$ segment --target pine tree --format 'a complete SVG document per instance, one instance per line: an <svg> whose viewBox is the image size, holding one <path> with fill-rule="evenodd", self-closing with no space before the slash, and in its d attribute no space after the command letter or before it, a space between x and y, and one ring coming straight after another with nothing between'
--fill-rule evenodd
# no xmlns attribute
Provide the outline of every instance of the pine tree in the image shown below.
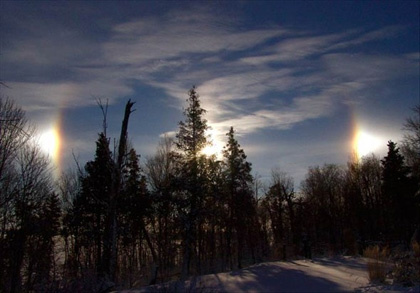
<svg viewBox="0 0 420 293"><path fill-rule="evenodd" d="M95 159L86 163L85 168L86 175L81 177L81 193L73 200L73 209L69 215L70 221L70 229L75 233L74 258L79 259L79 254L87 254L89 258L93 258L94 262L84 269L95 269L98 274L103 274L105 270L103 260L103 245L105 234L104 227L107 208L109 202L112 185L112 180L114 164L109 146L109 142L104 133L100 133L96 145ZM94 251L96 255L89 255ZM81 249L85 250L83 253Z"/></svg>
<svg viewBox="0 0 420 293"><path fill-rule="evenodd" d="M251 174L251 164L246 161L247 156L236 139L232 126L227 134L228 141L223 151L225 170L226 191L228 196L229 216L229 221L227 229L228 250L232 249L232 242L235 234L236 248L236 259L238 268L242 268L242 260L247 236L256 212L252 194L252 184L253 178ZM232 251L228 251L228 255L232 253Z"/></svg>
<svg viewBox="0 0 420 293"><path fill-rule="evenodd" d="M404 158L400 153L396 143L389 141L388 144L388 153L381 162L383 167L382 174L382 191L385 202L385 209L388 214L385 218L388 220L387 225L389 228L389 237L393 240L401 240L403 239L408 241L415 228L418 224L417 219L418 212L415 197L416 183L409 178L410 169L404 164Z"/></svg>
<svg viewBox="0 0 420 293"><path fill-rule="evenodd" d="M153 275L151 283L155 283L157 274L158 262L156 253L147 229L145 220L151 217L151 199L146 184L146 179L142 172L139 162L139 157L134 149L129 150L123 172L123 182L122 195L118 203L119 225L119 231L123 231L122 239L125 246L131 246L131 250L135 253L136 245L139 241L145 240L151 252L154 265L152 275ZM135 261L129 258L129 264L135 265ZM134 267L127 267L128 271Z"/></svg>
<svg viewBox="0 0 420 293"><path fill-rule="evenodd" d="M117 261L118 205L123 189L123 164L127 154L127 146L128 122L134 103L129 100L126 104L117 153L114 159L109 147L109 141L106 135L106 108L101 107L104 114L104 131L99 136L96 146L95 159L87 163L85 167L85 174L81 175L81 192L73 201L73 208L65 218L66 228L66 233L70 231L76 240L73 249L73 259L77 268L95 270L98 276L106 281L103 285L109 286L115 279ZM81 260L81 256L86 259Z"/></svg>
<svg viewBox="0 0 420 293"><path fill-rule="evenodd" d="M121 200L119 207L129 219L126 220L131 223L135 223L150 213L150 206L151 204L146 185L146 180L139 165L139 157L134 149L130 149L128 153L124 169L123 188Z"/></svg>
<svg viewBox="0 0 420 293"><path fill-rule="evenodd" d="M178 149L182 151L187 161L191 161L196 164L201 150L208 144L206 133L208 129L207 120L203 118L203 117L206 112L201 106L198 93L196 92L196 88L194 85L188 93L189 97L187 100L189 106L184 111L185 121L179 121L179 130L176 136L177 139L176 144Z"/></svg>
<svg viewBox="0 0 420 293"><path fill-rule="evenodd" d="M176 145L181 154L181 161L182 166L180 167L181 179L180 187L186 195L184 207L180 210L183 211L184 233L184 252L182 270L182 279L190 274L191 259L197 257L192 255L194 245L196 245L196 230L202 202L201 191L199 163L200 152L207 144L206 130L208 129L207 122L203 117L206 112L200 105L199 96L194 85L188 93L189 97L187 100L188 106L184 111L185 121L179 122L179 130L176 136L177 140Z"/></svg>

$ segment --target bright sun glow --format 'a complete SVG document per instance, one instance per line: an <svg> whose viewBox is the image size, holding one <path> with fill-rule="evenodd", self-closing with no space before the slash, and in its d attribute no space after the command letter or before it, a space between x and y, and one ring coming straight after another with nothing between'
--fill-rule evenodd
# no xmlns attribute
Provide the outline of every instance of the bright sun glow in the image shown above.
<svg viewBox="0 0 420 293"><path fill-rule="evenodd" d="M381 140L377 137L363 131L359 130L356 135L354 141L354 148L356 151L358 156L361 157L365 156L377 150L381 145Z"/></svg>
<svg viewBox="0 0 420 293"><path fill-rule="evenodd" d="M222 152L224 144L219 138L219 133L213 129L211 129L207 131L207 135L209 135L211 143L204 148L204 149L200 152L206 156L210 156L214 155L219 158L222 154Z"/></svg>
<svg viewBox="0 0 420 293"><path fill-rule="evenodd" d="M42 150L43 151L48 155L49 155L55 162L58 156L60 145L60 137L58 132L56 129L52 128L42 133L39 138L39 144Z"/></svg>

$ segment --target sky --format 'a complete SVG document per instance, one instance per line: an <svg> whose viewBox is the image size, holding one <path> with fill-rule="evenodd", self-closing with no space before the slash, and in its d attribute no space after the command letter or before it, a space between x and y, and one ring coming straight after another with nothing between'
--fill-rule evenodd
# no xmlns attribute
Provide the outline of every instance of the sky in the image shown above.
<svg viewBox="0 0 420 293"><path fill-rule="evenodd" d="M385 155L387 140L400 141L403 135L402 127L406 118L413 115L412 109L419 102L419 29L420 1L142 1L0 1L0 80L8 87L1 87L1 94L11 98L26 111L28 118L38 127L40 144L49 151L58 173L75 166L74 157L82 164L93 159L96 139L102 130L102 113L97 104L98 100L108 101L107 134L111 139L118 138L125 104L130 99L136 102L128 130L131 143L144 161L154 153L159 142L165 134L172 135L178 130L178 122L182 120L189 89L195 84L206 114L214 146L206 151L221 153L229 127L234 126L239 141L253 166L253 173L268 180L272 169L279 169L294 177L297 188L309 167L329 163L345 165L356 147L361 155L373 152L379 156Z"/></svg>

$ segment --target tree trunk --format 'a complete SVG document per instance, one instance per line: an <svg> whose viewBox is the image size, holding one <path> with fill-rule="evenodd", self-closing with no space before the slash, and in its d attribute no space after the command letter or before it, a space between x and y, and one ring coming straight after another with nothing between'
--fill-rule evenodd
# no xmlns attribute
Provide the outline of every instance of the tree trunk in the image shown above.
<svg viewBox="0 0 420 293"><path fill-rule="evenodd" d="M141 228L152 255L153 262L152 269L152 277L150 282L149 285L153 285L156 284L159 267L157 254L156 253L153 247L153 245L150 238L147 230L145 226L145 224L143 220L141 220Z"/></svg>
<svg viewBox="0 0 420 293"><path fill-rule="evenodd" d="M22 282L21 275L21 268L23 263L24 255L24 249L26 242L26 233L23 228L22 228L15 232L16 233L14 241L13 250L11 261L12 262L11 267L11 285L10 292L12 293L21 291Z"/></svg>
<svg viewBox="0 0 420 293"><path fill-rule="evenodd" d="M192 220L190 218L186 224L185 234L186 232L185 238L184 251L182 268L181 277L182 280L185 280L190 273L191 252L191 248L193 240L193 235L192 237L193 230L192 226L193 226Z"/></svg>
<svg viewBox="0 0 420 293"><path fill-rule="evenodd" d="M114 170L112 186L108 206L108 211L107 232L105 236L107 238L105 242L106 245L104 253L105 258L104 262L106 265L106 274L111 281L114 281L116 268L117 258L117 203L121 186L121 182L123 161L126 154L127 142L127 133L129 117L132 112L131 109L134 104L130 99L126 104L124 118L122 124L120 137L118 150L117 163Z"/></svg>

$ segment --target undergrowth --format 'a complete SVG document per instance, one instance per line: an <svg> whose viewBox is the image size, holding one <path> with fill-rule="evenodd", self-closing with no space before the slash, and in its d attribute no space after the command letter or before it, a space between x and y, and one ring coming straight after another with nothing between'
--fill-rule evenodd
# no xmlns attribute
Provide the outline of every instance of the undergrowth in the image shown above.
<svg viewBox="0 0 420 293"><path fill-rule="evenodd" d="M386 278L387 270L387 261L389 257L390 251L388 247L381 248L377 245L366 248L363 253L364 257L368 258L367 268L368 270L369 280L372 282L379 282L384 283Z"/></svg>

